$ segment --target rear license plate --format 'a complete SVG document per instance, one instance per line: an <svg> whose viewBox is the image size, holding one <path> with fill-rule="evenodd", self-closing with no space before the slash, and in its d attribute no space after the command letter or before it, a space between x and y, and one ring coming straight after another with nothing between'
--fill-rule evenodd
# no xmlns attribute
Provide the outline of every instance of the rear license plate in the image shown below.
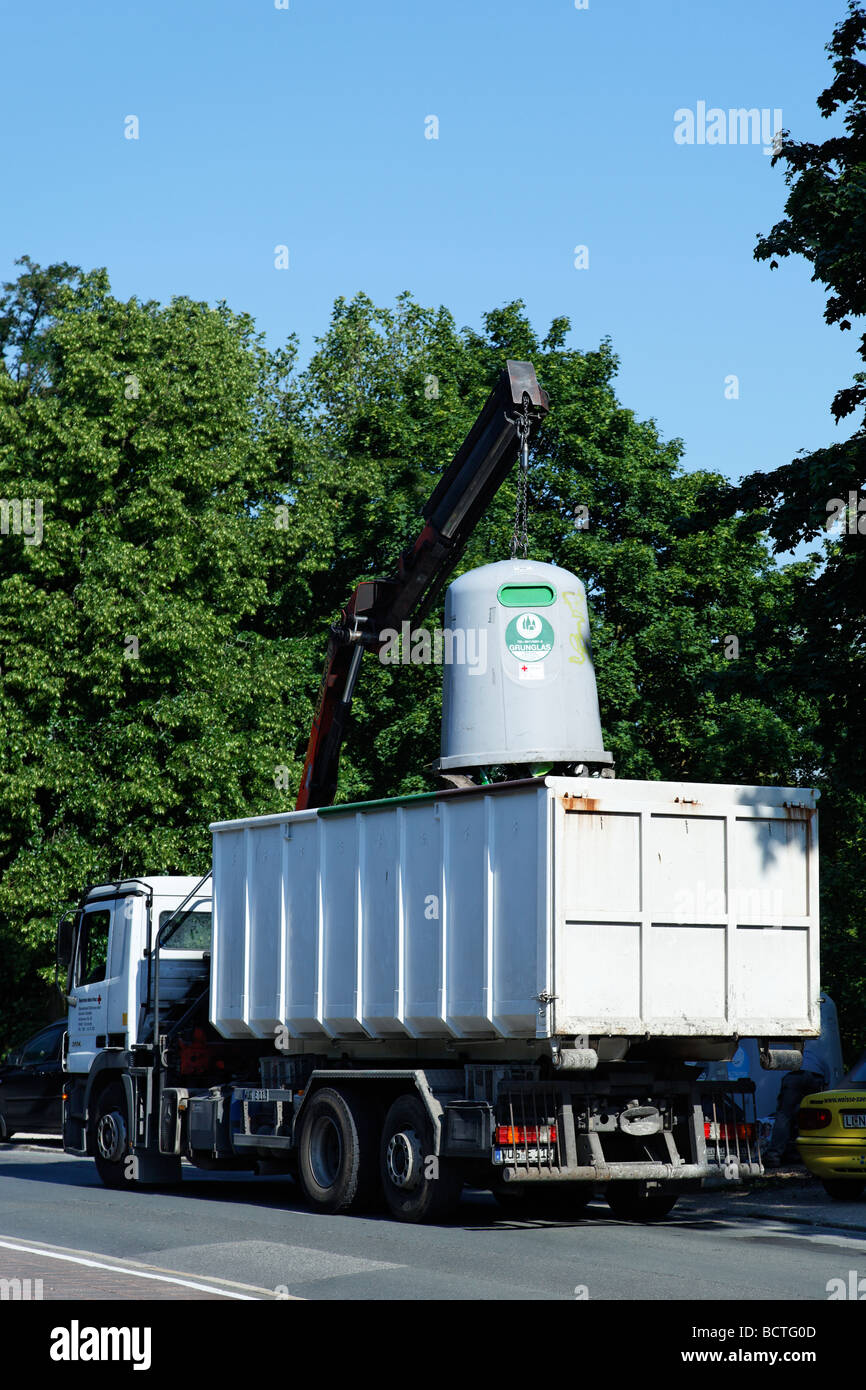
<svg viewBox="0 0 866 1390"><path fill-rule="evenodd" d="M531 1147L527 1150L519 1146L516 1150L512 1148L494 1148L493 1159L495 1163L521 1164L527 1162L531 1164L541 1162L546 1163L550 1162L550 1149L544 1146L540 1150L536 1147Z"/></svg>
<svg viewBox="0 0 866 1390"><path fill-rule="evenodd" d="M847 1111L842 1113L843 1128L858 1129L866 1129L866 1111L859 1111L853 1112Z"/></svg>

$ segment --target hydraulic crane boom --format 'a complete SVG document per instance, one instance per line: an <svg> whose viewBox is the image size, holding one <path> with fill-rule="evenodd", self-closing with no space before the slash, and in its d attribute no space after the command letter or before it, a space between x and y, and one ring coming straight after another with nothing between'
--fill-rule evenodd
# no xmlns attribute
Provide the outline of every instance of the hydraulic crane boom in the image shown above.
<svg viewBox="0 0 866 1390"><path fill-rule="evenodd" d="M389 578L360 582L342 613L340 622L332 628L317 713L311 731L296 810L330 805L336 793L341 745L364 649L381 649L381 632L409 620L420 620L430 609L461 556L477 522L549 409L548 394L539 386L532 363L507 361L491 394L467 436L422 510L425 524L414 543L402 553L396 573Z"/></svg>

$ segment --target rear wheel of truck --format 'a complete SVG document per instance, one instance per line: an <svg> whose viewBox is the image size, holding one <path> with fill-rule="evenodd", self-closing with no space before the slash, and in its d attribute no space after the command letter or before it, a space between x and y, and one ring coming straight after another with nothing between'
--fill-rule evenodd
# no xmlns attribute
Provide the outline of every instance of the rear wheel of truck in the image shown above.
<svg viewBox="0 0 866 1390"><path fill-rule="evenodd" d="M859 1179L842 1179L834 1180L823 1180L823 1186L829 1197L835 1200L856 1200L862 1195L866 1182Z"/></svg>
<svg viewBox="0 0 866 1390"><path fill-rule="evenodd" d="M658 1220L667 1216L676 1204L679 1194L649 1189L641 1182L610 1183L605 1194L608 1205L613 1215L619 1219L641 1222Z"/></svg>
<svg viewBox="0 0 866 1390"><path fill-rule="evenodd" d="M113 1083L106 1087L98 1098L94 1126L94 1155L97 1171L103 1184L111 1188L134 1187L136 1179L136 1162L131 1150L123 1084Z"/></svg>
<svg viewBox="0 0 866 1390"><path fill-rule="evenodd" d="M347 1212L374 1202L377 1184L375 1126L361 1100L329 1087L317 1092L307 1103L298 1146L298 1180L307 1200L314 1209L328 1213Z"/></svg>
<svg viewBox="0 0 866 1390"><path fill-rule="evenodd" d="M0 1111L0 1142L7 1142L13 1137L14 1131L10 1128L7 1120L4 1114Z"/></svg>
<svg viewBox="0 0 866 1390"><path fill-rule="evenodd" d="M463 1184L463 1176L455 1162L435 1157L432 1121L418 1096L405 1095L398 1098L389 1109L383 1129L380 1150L380 1170L383 1190L389 1211L396 1219L409 1223L418 1223L444 1218L458 1203Z"/></svg>

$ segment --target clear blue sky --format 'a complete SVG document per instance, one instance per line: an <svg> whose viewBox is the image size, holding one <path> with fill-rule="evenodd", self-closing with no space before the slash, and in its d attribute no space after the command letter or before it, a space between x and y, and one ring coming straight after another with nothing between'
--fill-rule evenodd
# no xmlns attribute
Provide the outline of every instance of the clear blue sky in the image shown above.
<svg viewBox="0 0 866 1390"><path fill-rule="evenodd" d="M179 293L251 312L273 346L295 330L305 359L327 324L333 299L362 290L386 305L404 288L425 304L446 304L460 325L480 326L483 311L521 297L542 332L557 314L572 319L571 346L590 349L606 334L622 360L618 388L622 402L686 444L685 466L716 468L732 476L778 464L851 432L834 428L829 401L857 367L854 338L822 323L823 294L804 263L785 261L775 273L752 259L755 238L781 216L786 186L760 145L680 145L674 141L674 112L681 107L779 107L796 138L821 139L831 132L814 103L832 73L824 48L846 0L591 0L584 10L568 0L292 0L284 11L271 0L36 0L4 2L1 8L5 55L0 129L5 205L0 228L0 278L11 278L16 256L107 266L116 295L166 300ZM290 246L290 270L274 269L274 246ZM739 400L725 400L723 383L731 372L739 377ZM574 246L589 247L589 269L574 269ZM140 139L124 138L126 116L139 117ZM428 115L439 117L439 140L424 138Z"/></svg>

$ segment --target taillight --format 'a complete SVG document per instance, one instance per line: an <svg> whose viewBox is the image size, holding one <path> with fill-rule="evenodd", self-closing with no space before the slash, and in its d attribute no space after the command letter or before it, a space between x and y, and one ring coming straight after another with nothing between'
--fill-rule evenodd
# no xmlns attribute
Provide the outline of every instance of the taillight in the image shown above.
<svg viewBox="0 0 866 1390"><path fill-rule="evenodd" d="M750 1123L744 1123L705 1121L705 1140L721 1140L734 1143L737 1139L751 1142L754 1138L754 1125Z"/></svg>
<svg viewBox="0 0 866 1390"><path fill-rule="evenodd" d="M547 1125L536 1127L501 1125L496 1128L495 1135L495 1142L499 1145L509 1146L531 1144L555 1144L557 1140L557 1131L555 1125Z"/></svg>
<svg viewBox="0 0 866 1390"><path fill-rule="evenodd" d="M798 1125L800 1130L814 1130L824 1128L831 1124L833 1117L832 1112L827 1109L814 1107L804 1107L799 1110Z"/></svg>

